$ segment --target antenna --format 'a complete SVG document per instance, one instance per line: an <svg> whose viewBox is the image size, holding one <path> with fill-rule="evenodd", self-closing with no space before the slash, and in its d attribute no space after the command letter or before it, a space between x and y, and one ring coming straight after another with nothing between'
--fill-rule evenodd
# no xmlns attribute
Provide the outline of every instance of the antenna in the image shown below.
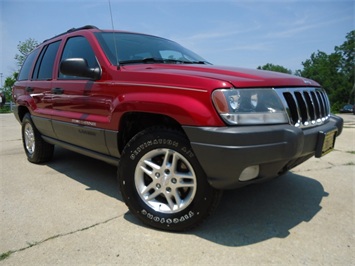
<svg viewBox="0 0 355 266"><path fill-rule="evenodd" d="M116 62L117 67L119 67L118 53L117 49L117 45L115 36L114 31L115 30L114 27L113 17L112 13L111 2L112 1L108 0L109 4L109 8L111 20L111 26L113 31L112 34L114 45L115 50Z"/></svg>

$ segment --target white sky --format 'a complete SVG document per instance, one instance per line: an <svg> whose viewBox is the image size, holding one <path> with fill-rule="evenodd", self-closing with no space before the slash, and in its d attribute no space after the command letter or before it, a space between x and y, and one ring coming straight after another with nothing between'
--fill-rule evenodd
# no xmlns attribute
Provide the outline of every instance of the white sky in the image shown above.
<svg viewBox="0 0 355 266"><path fill-rule="evenodd" d="M311 54L318 50L328 53L333 53L335 45L341 45L345 40L346 34L355 28L355 1L349 0L236 0L201 1L195 0L145 0L111 0L111 4L115 29L146 33L164 37L175 41L192 50L214 64L254 68L270 63L281 65L294 71L302 68L302 62L310 58ZM17 70L16 62L13 57L18 53L17 46L20 41L24 41L29 38L33 38L40 42L74 27L78 27L90 24L103 29L108 29L112 27L109 10L109 0L0 0L0 73L3 73L3 80Z"/></svg>

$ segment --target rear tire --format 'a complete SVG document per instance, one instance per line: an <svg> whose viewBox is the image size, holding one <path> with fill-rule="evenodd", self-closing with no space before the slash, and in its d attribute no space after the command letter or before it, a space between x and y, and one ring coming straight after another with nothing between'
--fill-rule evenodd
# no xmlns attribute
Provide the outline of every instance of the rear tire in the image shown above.
<svg viewBox="0 0 355 266"><path fill-rule="evenodd" d="M27 113L24 117L22 121L22 139L24 148L28 161L36 164L46 162L52 159L54 150L54 145L50 144L46 142L42 139L41 135L35 126L33 122L29 113Z"/></svg>
<svg viewBox="0 0 355 266"><path fill-rule="evenodd" d="M160 229L170 231L182 231L191 229L201 223L217 207L222 192L213 188L208 184L206 176L192 150L188 141L184 135L177 131L164 128L150 128L139 133L127 144L123 151L118 170L118 178L122 195L126 204L132 213L145 224Z"/></svg>

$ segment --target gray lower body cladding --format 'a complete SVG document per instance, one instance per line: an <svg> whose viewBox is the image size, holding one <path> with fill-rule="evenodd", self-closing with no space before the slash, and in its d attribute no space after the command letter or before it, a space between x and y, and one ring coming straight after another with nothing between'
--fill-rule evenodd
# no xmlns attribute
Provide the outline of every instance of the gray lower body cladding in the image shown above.
<svg viewBox="0 0 355 266"><path fill-rule="evenodd" d="M319 135L323 132L337 131L337 136L341 133L343 125L343 120L337 116L333 116L323 125L306 129L302 129L289 125L242 126L230 127L193 127L187 126L183 127L191 143L193 149L212 186L221 189L231 189L243 186L275 177L294 167L315 155L319 140ZM249 181L240 182L239 178L244 170L253 166L258 166L259 171L256 177Z"/></svg>

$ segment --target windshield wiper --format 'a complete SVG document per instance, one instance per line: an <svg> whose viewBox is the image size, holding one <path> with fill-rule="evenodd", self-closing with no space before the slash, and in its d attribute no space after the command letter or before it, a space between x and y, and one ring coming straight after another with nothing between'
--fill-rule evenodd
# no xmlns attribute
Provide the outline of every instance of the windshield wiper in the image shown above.
<svg viewBox="0 0 355 266"><path fill-rule="evenodd" d="M164 62L167 63L185 64L210 64L206 61L188 61L184 60L170 59L164 59Z"/></svg>
<svg viewBox="0 0 355 266"><path fill-rule="evenodd" d="M119 61L120 66L121 65L128 64L133 64L146 63L144 64L151 63L164 63L164 60L155 58L150 57L152 58L135 59L131 60L127 60Z"/></svg>
<svg viewBox="0 0 355 266"><path fill-rule="evenodd" d="M188 64L191 62L189 61L180 60L174 59L164 59L164 61L163 59L164 63L168 63L183 64Z"/></svg>
<svg viewBox="0 0 355 266"><path fill-rule="evenodd" d="M205 61L192 61L191 64L211 64L209 62Z"/></svg>
<svg viewBox="0 0 355 266"><path fill-rule="evenodd" d="M130 64L137 64L142 63L146 64L151 63L166 63L185 64L209 64L208 62L204 61L189 61L173 59L162 59L150 57L148 58L139 59L127 60L119 61L120 66L121 65Z"/></svg>

